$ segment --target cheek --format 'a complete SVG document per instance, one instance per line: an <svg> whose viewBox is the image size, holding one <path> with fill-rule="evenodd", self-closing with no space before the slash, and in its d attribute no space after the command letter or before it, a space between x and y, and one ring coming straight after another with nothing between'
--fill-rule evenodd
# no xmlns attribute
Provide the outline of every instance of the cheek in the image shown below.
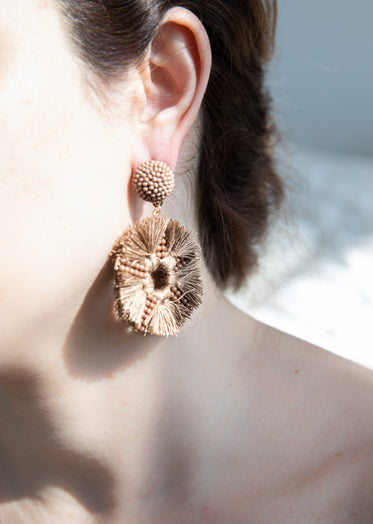
<svg viewBox="0 0 373 524"><path fill-rule="evenodd" d="M127 224L125 172L128 166L115 164L111 143L96 115L83 100L79 88L61 89L63 82L40 80L40 85L37 89L25 82L9 94L5 88L0 93L0 234L1 255L0 278L0 333L2 341L11 339L23 327L30 329L34 323L51 316L69 306L72 302L81 300L101 268L111 247L120 231Z"/></svg>
<svg viewBox="0 0 373 524"><path fill-rule="evenodd" d="M18 326L31 323L75 300L82 298L104 263L112 245L120 231L129 222L126 213L126 192L124 170L108 164L109 152L87 121L66 123L58 119L52 122L60 134L51 131L48 126L39 126L31 137L28 131L36 120L26 118L23 122L28 129L18 129L13 133L10 124L6 127L10 132L6 140L0 139L0 170L1 178L0 201L0 221L2 225L0 233L1 256L0 279L0 333Z"/></svg>

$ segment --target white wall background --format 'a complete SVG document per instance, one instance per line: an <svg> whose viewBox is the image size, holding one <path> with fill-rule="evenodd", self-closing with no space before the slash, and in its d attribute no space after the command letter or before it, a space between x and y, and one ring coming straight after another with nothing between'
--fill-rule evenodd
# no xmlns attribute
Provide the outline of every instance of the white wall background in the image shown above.
<svg viewBox="0 0 373 524"><path fill-rule="evenodd" d="M276 54L268 77L285 146L279 153L284 160L280 163L282 176L287 180L290 190L285 211L292 218L285 220L280 218L274 223L257 273L249 278L245 287L237 294L229 295L236 305L266 323L318 345L339 355L373 369L373 0L279 0L279 13Z"/></svg>
<svg viewBox="0 0 373 524"><path fill-rule="evenodd" d="M353 154L373 155L373 0L279 0L279 13L276 56L273 62L270 82L278 113L290 137L298 143Z"/></svg>

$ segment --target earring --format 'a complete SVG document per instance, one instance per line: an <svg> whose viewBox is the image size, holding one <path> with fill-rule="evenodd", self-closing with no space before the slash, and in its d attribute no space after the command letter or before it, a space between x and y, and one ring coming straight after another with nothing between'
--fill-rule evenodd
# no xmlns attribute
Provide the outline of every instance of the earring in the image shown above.
<svg viewBox="0 0 373 524"><path fill-rule="evenodd" d="M140 198L154 204L153 216L144 219L127 228L117 240L111 252L114 262L114 312L117 319L123 321L136 331L146 334L165 336L176 335L180 328L202 301L202 284L200 271L201 251L195 233L187 230L177 221L161 216L161 207L165 198L171 193L174 186L174 175L166 163L158 161L149 161L140 165L132 176L132 187Z"/></svg>

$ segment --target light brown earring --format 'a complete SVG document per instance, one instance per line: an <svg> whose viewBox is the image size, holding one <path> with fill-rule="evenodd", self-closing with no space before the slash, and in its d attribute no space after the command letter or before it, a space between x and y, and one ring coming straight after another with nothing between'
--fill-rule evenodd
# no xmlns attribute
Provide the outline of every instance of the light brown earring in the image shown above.
<svg viewBox="0 0 373 524"><path fill-rule="evenodd" d="M145 218L126 229L117 240L111 252L114 262L114 293L115 297L114 310L117 319L122 320L137 332L163 336L176 335L185 321L201 303L203 294L200 270L201 252L195 233L187 230L177 221L161 216L161 207L164 200L172 191L174 184L174 175L166 163L152 160L141 164L132 175L132 186L139 197L153 204L155 209L152 217Z"/></svg>

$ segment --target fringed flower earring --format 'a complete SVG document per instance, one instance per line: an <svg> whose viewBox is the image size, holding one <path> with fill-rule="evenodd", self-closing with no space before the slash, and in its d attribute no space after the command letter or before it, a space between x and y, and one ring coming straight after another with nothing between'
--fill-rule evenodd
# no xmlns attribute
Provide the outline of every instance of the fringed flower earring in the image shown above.
<svg viewBox="0 0 373 524"><path fill-rule="evenodd" d="M159 161L149 161L142 164L134 173L132 179L132 186L138 196L154 205L153 217L143 219L124 231L115 244L111 252L114 262L114 292L115 298L114 311L117 319L122 320L138 332L163 336L176 335L185 321L202 302L202 285L200 271L201 251L195 234L187 230L177 221L161 216L161 207L164 200L172 191L174 184L174 176L168 165Z"/></svg>

